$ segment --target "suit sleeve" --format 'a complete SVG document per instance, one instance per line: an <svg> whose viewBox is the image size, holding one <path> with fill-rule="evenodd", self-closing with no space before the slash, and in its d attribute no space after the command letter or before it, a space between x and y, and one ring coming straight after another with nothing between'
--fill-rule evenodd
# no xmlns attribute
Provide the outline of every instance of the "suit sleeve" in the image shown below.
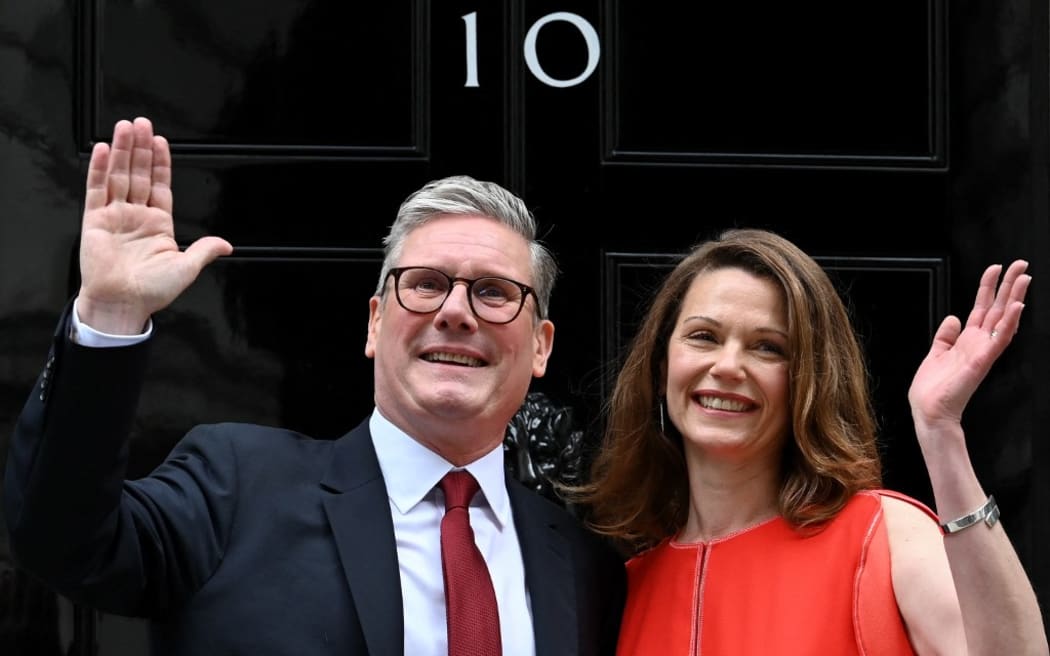
<svg viewBox="0 0 1050 656"><path fill-rule="evenodd" d="M4 480L5 515L12 551L18 563L72 600L111 613L136 616L161 616L199 588L218 564L234 508L232 489L235 469L229 442L189 435L151 476L137 481L124 481L128 458L128 442L147 362L148 342L128 347L97 349L79 346L68 339L68 310L60 324L45 366L18 419L9 449Z"/></svg>

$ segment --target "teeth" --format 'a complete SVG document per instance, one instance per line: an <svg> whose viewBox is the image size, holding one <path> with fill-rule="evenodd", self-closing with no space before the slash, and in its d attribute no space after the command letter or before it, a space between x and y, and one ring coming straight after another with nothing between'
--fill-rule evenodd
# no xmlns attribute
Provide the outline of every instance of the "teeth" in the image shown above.
<svg viewBox="0 0 1050 656"><path fill-rule="evenodd" d="M479 359L464 355L449 353L428 353L423 356L423 359L429 362L440 362L451 363L473 367L480 367L484 363Z"/></svg>
<svg viewBox="0 0 1050 656"><path fill-rule="evenodd" d="M739 401L721 398L704 396L699 399L700 404L706 408L730 411L745 411L749 404Z"/></svg>

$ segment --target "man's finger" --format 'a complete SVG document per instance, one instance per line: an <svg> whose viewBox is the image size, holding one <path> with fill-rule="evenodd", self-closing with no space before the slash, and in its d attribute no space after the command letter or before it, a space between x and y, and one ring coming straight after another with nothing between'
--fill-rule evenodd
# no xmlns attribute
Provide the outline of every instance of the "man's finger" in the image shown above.
<svg viewBox="0 0 1050 656"><path fill-rule="evenodd" d="M128 120L119 120L114 127L114 133L108 161L108 169L106 173L106 182L108 197L107 202L118 202L127 201L130 183L130 170L132 151L134 144L133 126Z"/></svg>
<svg viewBox="0 0 1050 656"><path fill-rule="evenodd" d="M99 141L93 148L88 170L85 199L85 211L91 211L105 206L108 198L107 185L107 173L110 148L108 144Z"/></svg>
<svg viewBox="0 0 1050 656"><path fill-rule="evenodd" d="M148 202L153 185L152 177L153 173L153 165L154 145L152 123L146 118L139 117L134 120L133 127L133 142L130 160L130 183L127 200L132 203L144 204Z"/></svg>
<svg viewBox="0 0 1050 656"><path fill-rule="evenodd" d="M194 265L198 272L218 257L231 254L233 249L231 244L224 239L214 236L207 236L198 239L186 248L185 253L194 263Z"/></svg>
<svg viewBox="0 0 1050 656"><path fill-rule="evenodd" d="M152 175L152 187L149 199L149 205L165 211L169 214L173 214L173 196L171 188L172 172L172 165L169 145L166 139L156 134L153 138Z"/></svg>

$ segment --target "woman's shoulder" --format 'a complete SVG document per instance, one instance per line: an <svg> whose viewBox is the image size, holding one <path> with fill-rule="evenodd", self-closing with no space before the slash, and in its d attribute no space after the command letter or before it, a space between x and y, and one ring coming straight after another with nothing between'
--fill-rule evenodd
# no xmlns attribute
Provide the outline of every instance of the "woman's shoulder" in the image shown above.
<svg viewBox="0 0 1050 656"><path fill-rule="evenodd" d="M823 530L862 532L870 537L870 532L882 526L888 527L892 531L894 527L898 527L897 533L909 533L916 530L923 531L938 527L937 515L924 502L912 496L890 489L870 489L856 492L829 523L823 526Z"/></svg>
<svg viewBox="0 0 1050 656"><path fill-rule="evenodd" d="M884 513L910 518L914 521L922 521L923 514L935 523L939 523L937 515L927 504L916 498L898 491L887 489L878 489L870 491L880 499L882 509Z"/></svg>

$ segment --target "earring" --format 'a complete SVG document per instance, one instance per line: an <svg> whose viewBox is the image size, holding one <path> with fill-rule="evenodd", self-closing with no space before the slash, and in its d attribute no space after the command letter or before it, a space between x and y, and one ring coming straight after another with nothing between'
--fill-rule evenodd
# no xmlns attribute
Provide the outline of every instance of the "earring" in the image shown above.
<svg viewBox="0 0 1050 656"><path fill-rule="evenodd" d="M665 424L665 399L661 398L658 404L659 410L660 430L662 434L666 435Z"/></svg>

